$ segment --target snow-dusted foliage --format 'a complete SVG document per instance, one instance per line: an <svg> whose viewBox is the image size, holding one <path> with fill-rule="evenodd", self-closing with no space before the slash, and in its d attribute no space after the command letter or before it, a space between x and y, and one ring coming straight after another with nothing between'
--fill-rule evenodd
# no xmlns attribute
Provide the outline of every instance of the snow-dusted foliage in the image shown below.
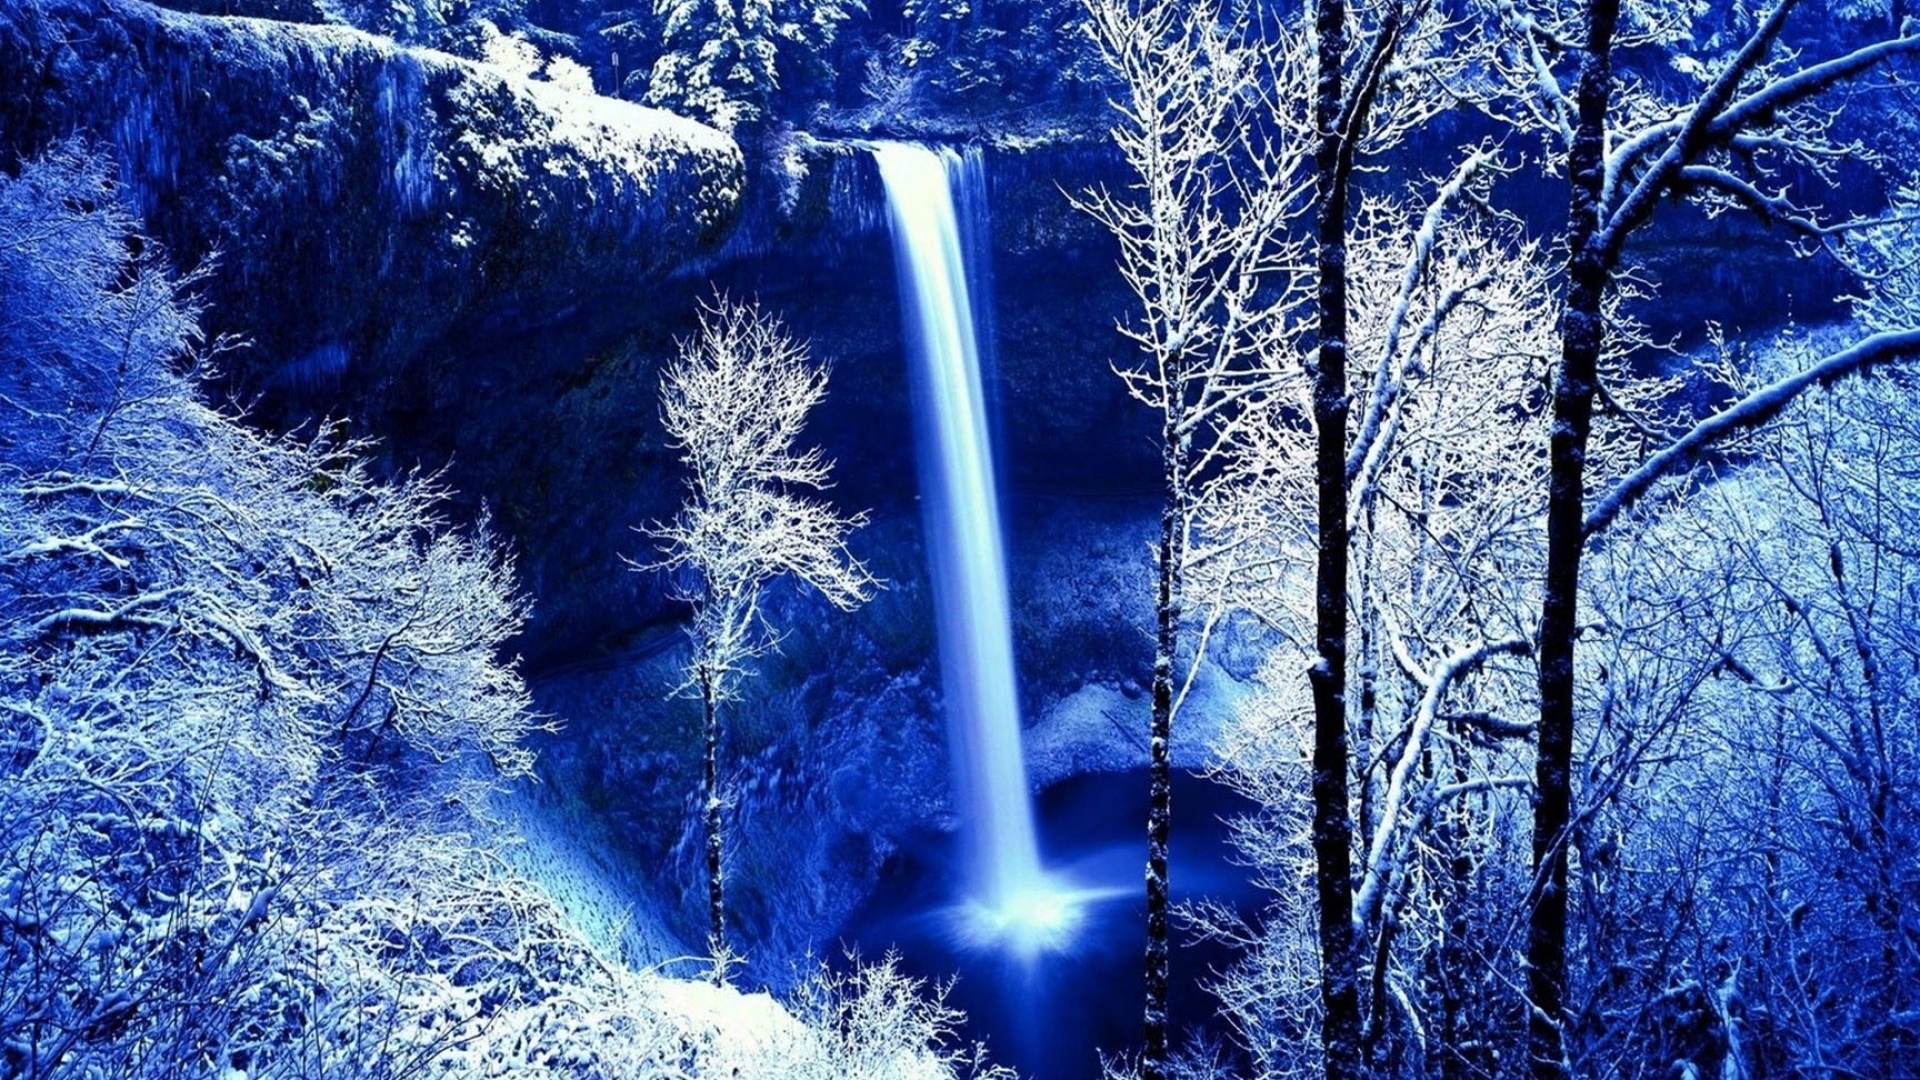
<svg viewBox="0 0 1920 1080"><path fill-rule="evenodd" d="M1554 307L1538 246L1485 204L1485 185L1503 172L1495 154L1469 151L1453 174L1391 199L1368 195L1355 212L1349 250L1351 394L1356 404L1349 435L1351 688L1348 707L1356 792L1354 918L1372 971L1366 1040L1412 1057L1492 1051L1499 1028L1487 1007L1496 987L1465 971L1436 983L1426 971L1473 967L1512 972L1512 956L1475 956L1499 906L1517 902L1512 824L1529 782L1522 747L1532 674L1528 653L1542 514L1543 371L1552 346ZM1310 780L1312 705L1303 675L1313 655L1312 532L1300 508L1311 504L1314 461L1304 378L1271 399L1233 433L1227 476L1201 500L1192 596L1255 620L1275 635L1259 692L1241 702L1215 746L1219 776L1262 808L1235 826L1236 841L1275 902L1251 925L1218 907L1193 913L1201 931L1244 945L1245 959L1220 974L1216 993L1261 1076L1317 1075L1318 975L1302 911L1312 911L1310 825L1301 797Z"/></svg>
<svg viewBox="0 0 1920 1080"><path fill-rule="evenodd" d="M673 521L647 530L665 553L658 569L681 573L682 599L694 605L696 652L690 681L707 686L719 701L733 698L745 665L771 645L760 605L767 584L789 575L846 611L866 598L875 582L845 547L845 535L865 522L864 514L846 516L802 492L829 488L831 463L816 450L795 448L809 414L826 392L827 368L811 360L807 346L790 335L778 318L753 305L722 298L701 313L700 332L682 343L678 359L661 377L663 424L689 470L687 503Z"/></svg>
<svg viewBox="0 0 1920 1080"><path fill-rule="evenodd" d="M1896 370L1805 393L1702 488L1621 523L1616 541L1596 554L1589 589L1594 630L1587 707L1598 719L1584 785L1619 791L1608 804L1588 794L1594 812L1573 840L1583 875L1576 899L1584 965L1574 971L1569 1053L1578 1072L1591 1075L1649 1058L1685 1064L1695 1075L1901 1075L1920 1043L1920 960L1911 931L1913 897L1920 896L1920 819L1907 778L1920 766L1920 642L1917 454L1920 450L1910 375ZM1758 373L1803 369L1824 350L1796 331L1777 341Z"/></svg>
<svg viewBox="0 0 1920 1080"><path fill-rule="evenodd" d="M128 217L108 166L69 144L0 181L0 707L0 1073L24 1077L428 1077L953 1076L973 1059L948 1049L954 1016L888 964L822 983L798 1019L770 999L675 982L608 964L538 887L508 871L493 850L512 838L486 818L491 795L531 769L525 737L541 723L501 649L524 619L509 559L485 526L450 528L431 477L377 481L361 461L363 448L326 427L305 437L267 437L196 401L196 370L212 350L198 338L194 308Z"/></svg>
<svg viewBox="0 0 1920 1080"><path fill-rule="evenodd" d="M959 1042L956 1029L963 1016L945 1004L943 987L928 988L899 971L898 957L890 953L877 962L839 971L824 966L798 988L791 1003L795 1013L818 1037L807 1053L792 1057L783 1075L798 1080L838 1080L842 1078L870 1078L874 1080L938 1080L958 1074L983 1080L1016 1080L1011 1070L986 1064L984 1048ZM925 1047L939 1048L931 1055Z"/></svg>
<svg viewBox="0 0 1920 1080"><path fill-rule="evenodd" d="M731 222L742 190L742 159L734 140L692 121L630 102L579 93L580 76L549 56L545 81L340 26L206 16L111 0L41 0L0 6L0 68L63 73L0 97L0 123L9 155L28 155L73 132L110 147L134 208L185 264L220 253L203 285L207 324L243 334L262 348L229 357L226 381L246 394L310 384L323 391L350 377L399 375L427 348L488 311L561 312L601 282L645 282L717 241Z"/></svg>
<svg viewBox="0 0 1920 1080"><path fill-rule="evenodd" d="M531 78L541 69L541 56L538 48L521 35L502 31L491 22L482 22L478 28L479 59L503 71L522 78Z"/></svg>
<svg viewBox="0 0 1920 1080"><path fill-rule="evenodd" d="M450 28L464 16L472 5L454 0L318 0L321 10L332 17L366 31L383 35L404 43L439 47L444 45Z"/></svg>
<svg viewBox="0 0 1920 1080"><path fill-rule="evenodd" d="M124 1076L167 1063L265 1070L295 1048L287 1022L320 1053L347 1052L323 1035L333 969L399 982L440 977L474 959L470 947L402 949L415 904L398 888L425 837L463 835L493 784L528 772L524 736L534 725L519 678L494 655L523 619L508 560L483 527L465 535L443 527L432 482L375 483L357 460L357 447L328 438L270 440L197 403L185 370L200 358L193 317L153 253L129 254L135 239L101 168L68 148L0 187L0 354L5 355L5 429L12 444L0 491L0 680L7 752L1 791L0 1054L29 1076L69 1067ZM433 1035L404 995L390 996L395 1037L408 1044ZM482 912L470 941L491 947L508 926Z"/></svg>
<svg viewBox="0 0 1920 1080"><path fill-rule="evenodd" d="M653 67L646 97L647 103L669 108L729 131L760 118L776 85L772 0L656 0L656 13L662 21L662 54Z"/></svg>
<svg viewBox="0 0 1920 1080"><path fill-rule="evenodd" d="M1845 236L1841 250L1843 258L1860 279L1860 287L1854 299L1854 314L1866 329L1878 332L1896 332L1920 323L1920 171L1906 177L1894 193L1886 213L1876 222L1865 224Z"/></svg>
<svg viewBox="0 0 1920 1080"><path fill-rule="evenodd" d="M784 75L790 81L821 77L820 57L833 44L841 24L852 14L864 9L858 0L654 0L654 14L660 24L660 53L652 68L645 101L715 125L725 131L756 126L768 118L770 106Z"/></svg>

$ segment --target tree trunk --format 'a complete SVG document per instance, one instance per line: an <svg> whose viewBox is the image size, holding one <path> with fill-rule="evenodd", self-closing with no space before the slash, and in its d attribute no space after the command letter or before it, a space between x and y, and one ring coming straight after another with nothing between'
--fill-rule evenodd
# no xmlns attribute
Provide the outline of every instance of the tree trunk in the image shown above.
<svg viewBox="0 0 1920 1080"><path fill-rule="evenodd" d="M1597 241L1602 193L1606 122L1611 88L1610 51L1620 0L1592 0L1586 47L1577 92L1578 124L1569 154L1569 288L1562 329L1562 355L1554 378L1547 522L1547 561L1538 653L1540 705L1533 854L1535 895L1530 906L1527 951L1530 1075L1537 1080L1562 1080L1568 1074L1561 1027L1566 991L1567 863L1566 831L1572 814L1571 763L1574 722L1574 656L1580 564L1584 543L1584 475L1603 332L1603 302L1609 261Z"/></svg>
<svg viewBox="0 0 1920 1080"><path fill-rule="evenodd" d="M1318 249L1320 337L1313 406L1316 435L1317 538L1316 629L1317 658L1309 672L1314 710L1314 744L1312 765L1313 843L1316 866L1325 1074L1328 1080L1347 1080L1361 1076L1357 957L1352 919L1351 842L1345 695L1348 550L1348 494L1345 472L1347 413L1346 185L1344 171L1342 66L1346 49L1344 0L1320 0L1317 15L1319 46L1316 103L1318 210Z"/></svg>
<svg viewBox="0 0 1920 1080"><path fill-rule="evenodd" d="M1145 997L1142 1080L1166 1080L1168 1065L1169 878L1168 859L1171 790L1170 739L1174 667L1177 651L1180 610L1180 565L1183 558L1184 463L1180 439L1170 410L1163 431L1163 465L1166 497L1158 553L1156 646L1151 703L1148 840L1146 888L1148 938L1145 955Z"/></svg>
<svg viewBox="0 0 1920 1080"><path fill-rule="evenodd" d="M713 961L713 982L717 985L724 984L726 976L726 951L723 914L722 837L721 801L719 789L717 764L719 734L712 672L702 670L701 687L705 736L704 787L709 929L708 948Z"/></svg>
<svg viewBox="0 0 1920 1080"><path fill-rule="evenodd" d="M1378 664L1378 644L1375 631L1380 614L1375 593L1375 549L1371 540L1376 521L1371 506L1363 507L1360 527L1349 540L1358 549L1349 598L1350 607L1360 615L1353 625L1359 637L1357 662L1358 702L1346 755L1354 762L1373 762L1377 751L1383 760L1392 739L1392 733L1383 735L1379 721ZM1358 810L1354 823L1359 851L1370 851L1374 844L1382 771L1364 767L1359 772ZM1357 928L1363 937L1372 933L1373 927L1364 926Z"/></svg>
<svg viewBox="0 0 1920 1080"><path fill-rule="evenodd" d="M1442 816L1438 839L1440 849L1446 853L1446 875L1438 882L1443 919L1435 980L1440 989L1441 1030L1439 1072L1440 1080L1462 1080L1495 1075L1498 1060L1490 1051L1500 1037L1494 1017L1481 1011L1488 1002L1478 990L1483 965L1476 946L1476 926L1471 902L1480 898L1474 884L1476 865L1473 855L1475 832L1471 797L1463 797ZM1455 755L1452 778L1456 784L1470 779L1463 755Z"/></svg>

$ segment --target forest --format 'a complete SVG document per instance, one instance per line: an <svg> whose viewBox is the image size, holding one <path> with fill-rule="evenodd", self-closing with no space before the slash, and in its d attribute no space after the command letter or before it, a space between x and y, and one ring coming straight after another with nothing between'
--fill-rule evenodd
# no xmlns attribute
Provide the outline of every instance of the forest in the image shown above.
<svg viewBox="0 0 1920 1080"><path fill-rule="evenodd" d="M1920 10L1883 0L0 0L0 1077L1179 1080L1920 1080Z"/></svg>

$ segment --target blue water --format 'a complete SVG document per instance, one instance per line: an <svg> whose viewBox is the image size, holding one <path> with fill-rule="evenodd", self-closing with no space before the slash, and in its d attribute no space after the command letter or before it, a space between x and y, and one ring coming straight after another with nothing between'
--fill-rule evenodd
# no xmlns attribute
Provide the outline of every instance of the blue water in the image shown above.
<svg viewBox="0 0 1920 1080"><path fill-rule="evenodd" d="M890 861L875 893L843 930L843 941L873 959L890 947L899 949L904 969L920 978L958 978L948 1000L969 1014L965 1038L986 1041L993 1062L1011 1065L1030 1080L1097 1080L1100 1051L1138 1051L1143 1004L1144 890L1147 775L1139 771L1074 777L1042 792L1038 804L1041 854L1047 867L1083 886L1113 891L1113 897L1086 904L1075 934L1057 950L1035 954L976 948L955 935L947 911L967 886L953 837L923 836ZM1210 896L1252 915L1262 897L1234 861L1223 818L1251 810L1250 804L1216 783L1176 774L1170 874L1176 903ZM1202 982L1209 970L1226 966L1234 954L1219 944L1196 945L1176 929L1171 964L1171 1007L1175 1043L1224 1034Z"/></svg>

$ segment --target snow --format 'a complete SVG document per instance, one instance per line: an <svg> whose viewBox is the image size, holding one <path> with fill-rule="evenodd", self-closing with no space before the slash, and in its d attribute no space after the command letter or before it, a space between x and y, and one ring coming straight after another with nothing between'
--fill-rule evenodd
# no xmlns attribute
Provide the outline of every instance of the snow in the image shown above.
<svg viewBox="0 0 1920 1080"><path fill-rule="evenodd" d="M664 925L658 913L665 908L664 902L648 903L654 889L644 876L612 854L617 847L603 826L571 805L556 805L552 798L523 786L501 797L495 809L517 842L503 845L502 856L513 868L540 886L567 915L571 923L602 952L635 967L652 968L694 953Z"/></svg>
<svg viewBox="0 0 1920 1080"><path fill-rule="evenodd" d="M480 164L483 184L501 190L518 190L532 182L535 168L550 176L586 181L599 177L610 183L610 196L651 195L658 190L667 168L690 156L738 168L740 151L729 137L696 121L622 100L579 93L556 83L499 77L496 72L476 70L477 77L458 83L451 97L479 122L466 125L452 145L456 155L463 150ZM725 194L738 196L736 187Z"/></svg>
<svg viewBox="0 0 1920 1080"><path fill-rule="evenodd" d="M651 981L660 1013L682 1031L713 1031L722 1035L715 1043L716 1054L706 1062L714 1075L725 1076L750 1069L753 1063L782 1052L793 1044L810 1038L808 1030L767 993L744 993L732 987L715 986L708 982L659 979Z"/></svg>

